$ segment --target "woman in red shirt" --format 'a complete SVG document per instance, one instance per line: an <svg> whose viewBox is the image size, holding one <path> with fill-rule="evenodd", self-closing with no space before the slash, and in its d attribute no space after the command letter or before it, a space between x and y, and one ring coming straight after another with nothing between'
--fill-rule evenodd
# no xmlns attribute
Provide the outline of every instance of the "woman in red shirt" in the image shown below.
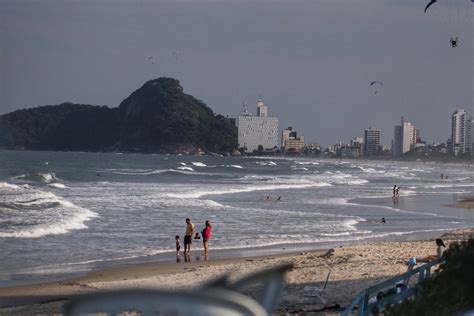
<svg viewBox="0 0 474 316"><path fill-rule="evenodd" d="M206 220L205 225L205 227L202 232L202 236L204 248L205 260L207 260L207 258L209 250L208 245L208 241L211 237L211 228L212 228L211 224L209 220Z"/></svg>

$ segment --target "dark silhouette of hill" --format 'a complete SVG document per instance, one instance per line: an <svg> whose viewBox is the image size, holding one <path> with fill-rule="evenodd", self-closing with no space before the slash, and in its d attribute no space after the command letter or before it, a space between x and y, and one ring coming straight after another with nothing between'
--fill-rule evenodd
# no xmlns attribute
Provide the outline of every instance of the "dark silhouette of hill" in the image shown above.
<svg viewBox="0 0 474 316"><path fill-rule="evenodd" d="M15 111L0 116L0 148L11 149L102 151L113 151L118 150L152 152L169 152L184 148L191 150L199 148L215 152L228 151L237 147L237 129L231 120L220 115L216 115L206 104L190 95L184 93L179 81L171 78L160 78L147 82L123 101L118 108L67 103L37 107Z"/></svg>

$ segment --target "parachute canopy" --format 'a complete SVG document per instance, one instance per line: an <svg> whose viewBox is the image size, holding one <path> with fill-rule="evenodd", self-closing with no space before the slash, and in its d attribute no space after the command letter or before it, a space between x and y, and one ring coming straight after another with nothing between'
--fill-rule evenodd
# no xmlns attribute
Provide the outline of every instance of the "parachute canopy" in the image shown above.
<svg viewBox="0 0 474 316"><path fill-rule="evenodd" d="M383 83L379 81L372 81L370 84L370 86L373 86L377 84L383 87Z"/></svg>
<svg viewBox="0 0 474 316"><path fill-rule="evenodd" d="M424 12L426 13L429 7L438 1L436 0L431 0L426 6Z"/></svg>

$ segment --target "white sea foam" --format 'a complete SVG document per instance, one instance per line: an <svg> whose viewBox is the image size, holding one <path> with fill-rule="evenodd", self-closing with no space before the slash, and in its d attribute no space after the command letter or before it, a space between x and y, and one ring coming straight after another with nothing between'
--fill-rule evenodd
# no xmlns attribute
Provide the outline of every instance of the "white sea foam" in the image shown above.
<svg viewBox="0 0 474 316"><path fill-rule="evenodd" d="M296 164L303 165L319 165L319 162L302 161L295 161Z"/></svg>
<svg viewBox="0 0 474 316"><path fill-rule="evenodd" d="M21 189L22 187L18 185L12 184L5 182L0 182L0 188L17 189Z"/></svg>
<svg viewBox="0 0 474 316"><path fill-rule="evenodd" d="M209 195L219 195L241 193L259 191L269 191L285 189L298 189L314 187L318 187L331 186L331 184L323 182L316 183L316 182L311 183L307 182L298 184L297 183L291 184L262 184L258 186L253 185L236 187L223 190L217 187L206 190L197 190L193 192L188 191L180 193L173 193L167 194L167 197L174 198L194 198L194 199Z"/></svg>
<svg viewBox="0 0 474 316"><path fill-rule="evenodd" d="M54 188L63 189L67 188L67 186L61 183L51 183L47 185Z"/></svg>
<svg viewBox="0 0 474 316"><path fill-rule="evenodd" d="M190 167L184 166L179 166L181 167L176 168L180 170L190 171L194 171L194 169Z"/></svg>
<svg viewBox="0 0 474 316"><path fill-rule="evenodd" d="M207 165L201 162L192 162L192 165L199 167L206 167Z"/></svg>
<svg viewBox="0 0 474 316"><path fill-rule="evenodd" d="M473 183L465 184L458 184L453 183L449 184L437 184L423 187L426 188L430 188L434 189L439 188L447 188L464 187L474 187L474 185Z"/></svg>
<svg viewBox="0 0 474 316"><path fill-rule="evenodd" d="M309 169L304 167L299 167L293 166L292 165L291 170L297 171L295 170L309 171Z"/></svg>
<svg viewBox="0 0 474 316"><path fill-rule="evenodd" d="M271 161L258 161L254 163L261 166L276 166L277 164L275 162Z"/></svg>
<svg viewBox="0 0 474 316"><path fill-rule="evenodd" d="M54 172L50 172L48 173L36 173L26 174L14 177L14 179L24 180L29 181L40 181L44 183L51 183L59 180L56 176Z"/></svg>
<svg viewBox="0 0 474 316"><path fill-rule="evenodd" d="M235 168L239 169L243 169L244 168L240 165L223 165L224 167Z"/></svg>
<svg viewBox="0 0 474 316"><path fill-rule="evenodd" d="M5 228L0 231L0 238L37 238L49 235L65 234L73 230L88 228L84 223L98 216L97 213L85 208L79 207L68 201L49 192L45 192L38 190L28 189L24 189L16 195L8 195L7 203L16 207L12 211L11 218L20 220L22 223Z"/></svg>

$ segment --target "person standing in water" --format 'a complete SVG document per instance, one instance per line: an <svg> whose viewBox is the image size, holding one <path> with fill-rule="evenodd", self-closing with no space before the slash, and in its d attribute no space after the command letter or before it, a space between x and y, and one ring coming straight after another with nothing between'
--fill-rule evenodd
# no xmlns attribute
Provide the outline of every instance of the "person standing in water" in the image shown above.
<svg viewBox="0 0 474 316"><path fill-rule="evenodd" d="M211 228L212 228L211 224L209 220L206 220L205 225L205 227L202 232L202 237L203 241L204 251L205 260L208 260L209 248L208 242L211 237Z"/></svg>

